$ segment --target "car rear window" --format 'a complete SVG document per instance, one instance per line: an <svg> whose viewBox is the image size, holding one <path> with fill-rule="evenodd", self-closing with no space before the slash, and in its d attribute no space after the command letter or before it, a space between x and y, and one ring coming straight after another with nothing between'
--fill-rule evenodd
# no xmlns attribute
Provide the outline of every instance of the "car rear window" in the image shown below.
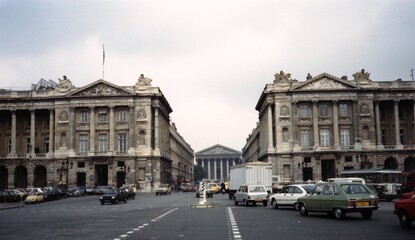
<svg viewBox="0 0 415 240"><path fill-rule="evenodd" d="M363 185L357 184L342 184L341 186L344 191L348 194L369 194L369 192Z"/></svg>
<svg viewBox="0 0 415 240"><path fill-rule="evenodd" d="M310 194L312 191L313 193L313 191L315 187L314 185L310 185L308 186L303 186L303 187L306 192L306 193Z"/></svg>
<svg viewBox="0 0 415 240"><path fill-rule="evenodd" d="M265 191L264 187L260 186L251 186L253 187L249 187L249 192L265 192Z"/></svg>

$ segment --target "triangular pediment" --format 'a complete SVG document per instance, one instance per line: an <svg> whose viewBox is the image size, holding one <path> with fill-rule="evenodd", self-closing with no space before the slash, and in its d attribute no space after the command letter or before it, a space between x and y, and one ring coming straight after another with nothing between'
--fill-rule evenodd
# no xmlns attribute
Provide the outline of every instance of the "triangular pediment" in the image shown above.
<svg viewBox="0 0 415 240"><path fill-rule="evenodd" d="M70 96L109 96L126 95L130 95L135 94L130 91L126 89L111 83L101 79L99 80L94 82L71 93Z"/></svg>
<svg viewBox="0 0 415 240"><path fill-rule="evenodd" d="M241 154L241 152L228 147L223 146L223 145L218 144L202 150L196 153L196 155L209 155L226 154Z"/></svg>
<svg viewBox="0 0 415 240"><path fill-rule="evenodd" d="M302 84L294 88L293 90L339 90L356 89L360 88L355 85L351 83L346 80L341 79L326 73L324 73L319 75L308 80Z"/></svg>

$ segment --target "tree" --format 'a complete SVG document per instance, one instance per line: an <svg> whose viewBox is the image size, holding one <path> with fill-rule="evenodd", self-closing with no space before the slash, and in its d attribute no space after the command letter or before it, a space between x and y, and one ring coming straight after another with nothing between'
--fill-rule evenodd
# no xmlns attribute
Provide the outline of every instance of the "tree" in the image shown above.
<svg viewBox="0 0 415 240"><path fill-rule="evenodd" d="M204 177L205 176L205 172L202 166L196 165L194 168L194 181L196 182L201 181Z"/></svg>

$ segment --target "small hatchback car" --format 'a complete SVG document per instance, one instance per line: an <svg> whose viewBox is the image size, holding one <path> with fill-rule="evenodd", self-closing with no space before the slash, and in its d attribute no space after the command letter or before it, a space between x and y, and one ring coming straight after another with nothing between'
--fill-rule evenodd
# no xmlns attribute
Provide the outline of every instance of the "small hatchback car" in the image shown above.
<svg viewBox="0 0 415 240"><path fill-rule="evenodd" d="M241 185L239 189L234 195L234 201L235 205L242 203L246 206L248 206L250 202L251 203L255 206L257 202L262 203L264 207L266 207L268 202L268 193L263 185Z"/></svg>
<svg viewBox="0 0 415 240"><path fill-rule="evenodd" d="M399 200L394 203L394 213L398 216L400 224L402 228L410 228L411 226L412 221L415 220L415 195L412 196L412 197Z"/></svg>

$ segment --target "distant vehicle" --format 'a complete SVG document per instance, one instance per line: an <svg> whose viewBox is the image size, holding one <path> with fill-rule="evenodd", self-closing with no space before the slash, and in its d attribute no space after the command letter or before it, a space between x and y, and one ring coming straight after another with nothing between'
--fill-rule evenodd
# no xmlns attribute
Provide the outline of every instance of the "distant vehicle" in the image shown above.
<svg viewBox="0 0 415 240"><path fill-rule="evenodd" d="M12 192L17 196L18 196L19 199L17 200L23 200L28 196L28 192L24 190L20 189L14 189L12 190L7 190L11 192Z"/></svg>
<svg viewBox="0 0 415 240"><path fill-rule="evenodd" d="M112 189L107 185L101 185L103 186L98 186L94 189L94 193L97 195L103 195L107 190Z"/></svg>
<svg viewBox="0 0 415 240"><path fill-rule="evenodd" d="M41 188L35 187L33 188L26 188L26 191L29 193L34 192L38 192L43 193L43 190Z"/></svg>
<svg viewBox="0 0 415 240"><path fill-rule="evenodd" d="M331 178L327 179L327 182L351 182L349 183L355 182L359 183L366 184L365 180L363 178L353 177L348 177L344 178Z"/></svg>
<svg viewBox="0 0 415 240"><path fill-rule="evenodd" d="M415 171L409 171L405 172L402 172L401 175L402 188L402 192L409 192L415 189Z"/></svg>
<svg viewBox="0 0 415 240"><path fill-rule="evenodd" d="M26 199L25 200L25 204L33 203L37 204L36 203L42 202L44 201L44 197L43 193L39 192L30 192Z"/></svg>
<svg viewBox="0 0 415 240"><path fill-rule="evenodd" d="M136 195L135 191L131 188L126 188L122 187L121 189L125 190L127 195L127 199L129 200L130 199L134 200L136 196Z"/></svg>
<svg viewBox="0 0 415 240"><path fill-rule="evenodd" d="M101 205L103 205L108 202L112 204L116 204L121 201L122 201L125 203L127 203L127 193L122 189L108 189L99 199L101 203Z"/></svg>
<svg viewBox="0 0 415 240"><path fill-rule="evenodd" d="M393 199L401 197L402 184L401 183L401 171L397 170L381 169L359 169L357 170L352 170L342 171L340 175L346 178L354 177L363 178L367 185L373 186L376 190L379 198L389 201Z"/></svg>
<svg viewBox="0 0 415 240"><path fill-rule="evenodd" d="M206 197L208 198L210 198L208 197L213 198L213 193L214 193L211 187L212 186L207 183L204 184L206 192ZM203 190L201 184L200 185L199 183L198 188L196 192L196 198L203 197Z"/></svg>
<svg viewBox="0 0 415 240"><path fill-rule="evenodd" d="M167 184L159 184L159 185L156 189L156 195L161 195L165 194L163 195L171 194L171 186L170 186Z"/></svg>
<svg viewBox="0 0 415 240"><path fill-rule="evenodd" d="M239 189L234 195L234 201L235 205L242 203L246 206L248 206L251 202L254 206L257 202L262 203L264 207L266 207L268 203L268 193L264 185L241 185Z"/></svg>
<svg viewBox="0 0 415 240"><path fill-rule="evenodd" d="M9 191L4 190L0 190L0 202L12 202L16 201L16 197L18 197L13 193Z"/></svg>
<svg viewBox="0 0 415 240"><path fill-rule="evenodd" d="M196 188L194 184L190 183L185 183L180 187L182 187L182 191L185 192L195 192L196 190Z"/></svg>
<svg viewBox="0 0 415 240"><path fill-rule="evenodd" d="M59 193L57 189L56 188L52 188L46 187L48 188L43 188L43 192L44 198L43 200L46 201L58 200L59 198Z"/></svg>
<svg viewBox="0 0 415 240"><path fill-rule="evenodd" d="M137 187L136 184L123 184L121 188L125 189L129 189L133 191L135 193L137 191Z"/></svg>
<svg viewBox="0 0 415 240"><path fill-rule="evenodd" d="M410 228L411 226L412 221L415 220L415 195L414 195L410 198L402 199L395 202L394 205L394 213L398 216L400 224L402 228Z"/></svg>
<svg viewBox="0 0 415 240"><path fill-rule="evenodd" d="M86 190L84 186L77 186L75 187L74 187L70 190L68 192L68 196L78 197L83 196L85 196L86 192Z"/></svg>
<svg viewBox="0 0 415 240"><path fill-rule="evenodd" d="M210 187L215 194L218 194L220 190L220 186L216 183L207 183L211 186Z"/></svg>
<svg viewBox="0 0 415 240"><path fill-rule="evenodd" d="M301 216L307 216L309 212L325 212L330 216L335 216L335 218L340 219L344 218L346 213L356 212L360 212L364 219L369 219L372 217L373 211L379 207L379 200L375 194L366 185L359 183L342 183L333 182L329 183L318 183L312 193L298 199L297 201L299 205Z"/></svg>
<svg viewBox="0 0 415 240"><path fill-rule="evenodd" d="M293 207L297 210L299 210L299 205L298 207L297 199L311 193L314 189L315 188L315 184L292 184L294 185L290 185L284 186L280 192L272 195L269 198L269 202L274 209L276 209L280 206L289 206Z"/></svg>
<svg viewBox="0 0 415 240"><path fill-rule="evenodd" d="M233 199L233 194L239 190L240 186L245 185L259 184L264 186L267 192L272 192L272 164L267 162L255 161L257 162L251 162L243 164L233 165L235 166L230 167L230 176L229 195L229 199Z"/></svg>

